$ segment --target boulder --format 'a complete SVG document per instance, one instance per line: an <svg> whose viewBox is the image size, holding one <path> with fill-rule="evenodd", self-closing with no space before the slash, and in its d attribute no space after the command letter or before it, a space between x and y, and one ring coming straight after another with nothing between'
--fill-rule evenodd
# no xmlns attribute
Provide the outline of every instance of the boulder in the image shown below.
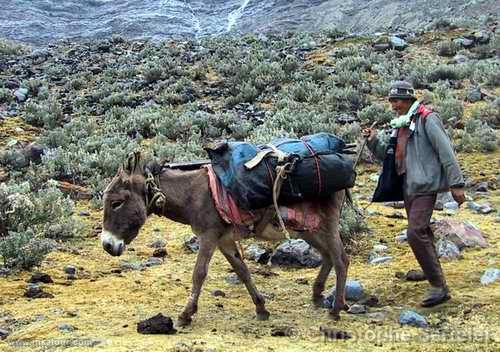
<svg viewBox="0 0 500 352"><path fill-rule="evenodd" d="M400 324L403 325L408 325L418 327L424 327L422 328L428 327L428 323L426 319L421 315L411 310L406 310L401 312L399 319Z"/></svg>
<svg viewBox="0 0 500 352"><path fill-rule="evenodd" d="M436 238L437 239L444 239L452 242L461 250L466 247L478 247L485 248L489 246L481 231L468 222L451 219L442 219L430 224Z"/></svg>
<svg viewBox="0 0 500 352"><path fill-rule="evenodd" d="M294 240L288 240L281 244L272 255L270 260L273 265L278 265L296 267L318 267L322 261L321 255L305 241L301 239L297 240L293 239Z"/></svg>
<svg viewBox="0 0 500 352"><path fill-rule="evenodd" d="M29 92L27 88L19 88L14 92L14 96L15 96L18 102L23 102L27 100L28 92Z"/></svg>
<svg viewBox="0 0 500 352"><path fill-rule="evenodd" d="M453 40L455 43L460 45L465 48L470 48L474 46L474 40L466 38L461 37Z"/></svg>
<svg viewBox="0 0 500 352"><path fill-rule="evenodd" d="M30 283L31 283L35 284L40 282L43 283L53 283L53 279L48 274L39 272L34 272L28 281Z"/></svg>
<svg viewBox="0 0 500 352"><path fill-rule="evenodd" d="M364 290L360 281L356 280L349 280L346 282L345 295L346 300L351 301L358 301L362 299L365 295ZM335 285L330 291L330 292L325 298L324 307L332 307L335 299L336 287Z"/></svg>
<svg viewBox="0 0 500 352"><path fill-rule="evenodd" d="M446 203L453 202L455 201L451 194L451 192L441 192L443 193L438 193L436 201L434 207L435 210L443 210L445 202Z"/></svg>

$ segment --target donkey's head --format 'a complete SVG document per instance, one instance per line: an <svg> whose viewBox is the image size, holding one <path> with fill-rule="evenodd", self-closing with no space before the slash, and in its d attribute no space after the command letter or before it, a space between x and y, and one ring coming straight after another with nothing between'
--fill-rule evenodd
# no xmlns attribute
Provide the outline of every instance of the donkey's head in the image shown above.
<svg viewBox="0 0 500 352"><path fill-rule="evenodd" d="M103 230L101 234L101 241L105 251L114 256L118 256L122 254L126 245L130 243L138 234L141 227L145 222L147 217L147 209L146 202L147 192L146 179L144 175L144 165L141 159L141 153L137 152L130 155L128 159L120 169L111 182L104 191L104 207Z"/></svg>

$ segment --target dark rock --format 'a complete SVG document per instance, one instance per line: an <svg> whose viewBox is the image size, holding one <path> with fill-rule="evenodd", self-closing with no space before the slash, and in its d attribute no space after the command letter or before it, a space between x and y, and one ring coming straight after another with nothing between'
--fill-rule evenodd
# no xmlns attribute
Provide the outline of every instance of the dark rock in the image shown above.
<svg viewBox="0 0 500 352"><path fill-rule="evenodd" d="M488 268L483 274L480 279L481 284L486 285L493 283L499 279L500 279L500 269L494 268Z"/></svg>
<svg viewBox="0 0 500 352"><path fill-rule="evenodd" d="M167 256L168 254L166 249L164 248L156 248L153 253L152 256L158 258L163 258Z"/></svg>
<svg viewBox="0 0 500 352"><path fill-rule="evenodd" d="M0 330L0 340L2 340L6 339L9 335L10 334L7 330L1 329Z"/></svg>
<svg viewBox="0 0 500 352"><path fill-rule="evenodd" d="M461 250L466 247L477 247L486 248L488 244L481 231L471 224L470 223L452 219L442 219L430 224L436 238L437 239L446 239L452 242Z"/></svg>
<svg viewBox="0 0 500 352"><path fill-rule="evenodd" d="M419 270L410 270L406 273L405 278L408 281L422 281L426 280L426 277L423 271Z"/></svg>
<svg viewBox="0 0 500 352"><path fill-rule="evenodd" d="M36 164L40 163L43 155L45 155L47 148L39 144L33 143L31 143L24 147L22 152L26 159Z"/></svg>
<svg viewBox="0 0 500 352"><path fill-rule="evenodd" d="M400 201L396 202L387 202L383 204L386 206L391 207L397 209L403 209L405 208L404 203L403 201Z"/></svg>
<svg viewBox="0 0 500 352"><path fill-rule="evenodd" d="M380 304L379 299L377 296L373 295L370 295L368 296L360 301L359 300L359 304L370 307L378 307Z"/></svg>
<svg viewBox="0 0 500 352"><path fill-rule="evenodd" d="M352 337L350 333L344 331L328 328L329 327L320 326L320 331L326 339L333 340L342 340L351 339Z"/></svg>
<svg viewBox="0 0 500 352"><path fill-rule="evenodd" d="M288 326L278 326L280 327L275 327L271 329L271 336L280 337L289 337L294 336L297 332L295 328Z"/></svg>
<svg viewBox="0 0 500 352"><path fill-rule="evenodd" d="M269 261L272 251L268 249L260 247L259 245L255 244L250 244L245 250L245 257L252 260L262 264L266 264Z"/></svg>
<svg viewBox="0 0 500 352"><path fill-rule="evenodd" d="M90 216L90 212L85 210L81 211L80 211L79 215L83 217L87 217Z"/></svg>
<svg viewBox="0 0 500 352"><path fill-rule="evenodd" d="M184 245L186 249L187 249L191 252L194 253L198 252L199 248L199 241L197 236L196 235L192 235L184 241Z"/></svg>
<svg viewBox="0 0 500 352"><path fill-rule="evenodd" d="M31 277L28 281L29 283L33 283L33 284L41 282L44 283L53 283L53 281L51 277L48 274L39 272L34 272Z"/></svg>
<svg viewBox="0 0 500 352"><path fill-rule="evenodd" d="M63 268L65 269L63 269L66 274L71 275L75 275L77 270L75 266L69 265L68 265Z"/></svg>
<svg viewBox="0 0 500 352"><path fill-rule="evenodd" d="M308 285L309 284L309 280L305 278L298 278L294 281L298 284L304 285Z"/></svg>
<svg viewBox="0 0 500 352"><path fill-rule="evenodd" d="M215 290L211 292L212 296L217 297L224 297L226 296L225 292L224 292L221 290Z"/></svg>
<svg viewBox="0 0 500 352"><path fill-rule="evenodd" d="M8 79L4 84L5 88L12 89L18 89L20 86L20 82L18 80L14 79Z"/></svg>
<svg viewBox="0 0 500 352"><path fill-rule="evenodd" d="M178 331L173 327L173 322L171 318L163 315L160 313L155 316L151 318L141 321L137 325L137 332L143 334L174 334Z"/></svg>
<svg viewBox="0 0 500 352"><path fill-rule="evenodd" d="M476 42L480 44L488 44L491 38L491 33L483 30L484 31L480 31L473 34L473 37Z"/></svg>
<svg viewBox="0 0 500 352"><path fill-rule="evenodd" d="M89 71L94 74L98 74L102 72L103 71L101 67L95 66L89 68Z"/></svg>
<svg viewBox="0 0 500 352"><path fill-rule="evenodd" d="M348 313L353 314L363 314L367 312L366 306L359 304L353 304L355 305L351 305L348 311Z"/></svg>
<svg viewBox="0 0 500 352"><path fill-rule="evenodd" d="M391 44L387 43L377 43L372 45L375 51L379 51L380 52L386 51L390 49L391 49Z"/></svg>
<svg viewBox="0 0 500 352"><path fill-rule="evenodd" d="M467 93L467 94L466 98L468 102L474 103L482 100L483 96L480 87L472 87Z"/></svg>
<svg viewBox="0 0 500 352"><path fill-rule="evenodd" d="M39 298L51 298L55 297L52 294L45 292L37 285L33 284L29 284L27 289L24 294L25 297L30 298L38 299Z"/></svg>
<svg viewBox="0 0 500 352"><path fill-rule="evenodd" d="M442 239L437 242L436 246L436 250L438 255L438 257L448 259L457 259L460 255L460 251L457 245L454 243L450 241L445 239Z"/></svg>
<svg viewBox="0 0 500 352"><path fill-rule="evenodd" d="M419 314L413 311L409 310L404 310L406 311L401 312L399 319L400 324L403 325L408 325L418 327L424 327L424 328L428 326L428 324L425 318Z"/></svg>
<svg viewBox="0 0 500 352"><path fill-rule="evenodd" d="M304 240L297 240L287 240L278 247L271 257L271 263L274 265L279 265L297 267L318 267L322 263L321 255Z"/></svg>
<svg viewBox="0 0 500 352"><path fill-rule="evenodd" d="M144 269L144 267L142 264L138 263L123 262L122 264L121 262L121 269L126 270L137 270L139 271Z"/></svg>

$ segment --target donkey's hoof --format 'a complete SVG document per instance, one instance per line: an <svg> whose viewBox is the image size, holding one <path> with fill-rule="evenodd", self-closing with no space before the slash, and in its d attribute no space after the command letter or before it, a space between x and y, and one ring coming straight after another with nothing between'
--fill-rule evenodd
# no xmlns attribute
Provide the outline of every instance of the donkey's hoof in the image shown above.
<svg viewBox="0 0 500 352"><path fill-rule="evenodd" d="M192 322L192 318L178 317L176 324L177 327L185 327L189 326Z"/></svg>
<svg viewBox="0 0 500 352"><path fill-rule="evenodd" d="M267 321L269 319L270 315L270 313L266 310L267 311L258 312L256 315L258 321Z"/></svg>
<svg viewBox="0 0 500 352"><path fill-rule="evenodd" d="M323 295L315 297L313 297L313 303L316 308L329 308L325 301L325 299Z"/></svg>

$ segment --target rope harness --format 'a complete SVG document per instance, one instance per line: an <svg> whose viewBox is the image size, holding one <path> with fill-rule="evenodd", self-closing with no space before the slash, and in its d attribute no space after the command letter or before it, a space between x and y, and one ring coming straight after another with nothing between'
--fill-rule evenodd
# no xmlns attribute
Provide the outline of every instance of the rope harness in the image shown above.
<svg viewBox="0 0 500 352"><path fill-rule="evenodd" d="M161 190L159 186L160 184L159 175L154 175L148 170L146 170L146 181L145 179L146 187L146 205L148 214L153 213L154 209L161 209L162 213L166 203L166 196Z"/></svg>

